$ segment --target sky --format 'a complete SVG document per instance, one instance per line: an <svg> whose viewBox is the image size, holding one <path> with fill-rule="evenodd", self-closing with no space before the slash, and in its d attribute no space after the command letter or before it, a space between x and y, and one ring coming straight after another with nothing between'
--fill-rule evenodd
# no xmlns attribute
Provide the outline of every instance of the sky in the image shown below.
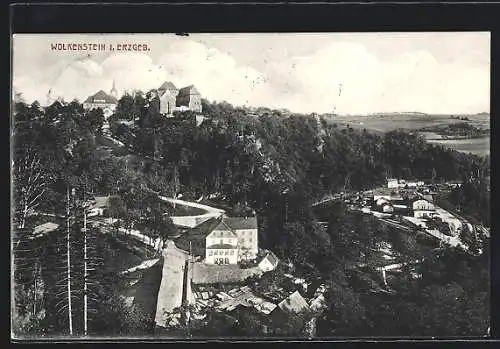
<svg viewBox="0 0 500 349"><path fill-rule="evenodd" d="M203 97L211 101L226 101L234 105L263 106L273 108L284 108L293 112L308 113L366 114L388 112L415 112L447 114L468 114L490 111L490 34L486 32L419 32L415 33L254 33L192 34L188 36L165 34L16 34L13 40L12 73L14 90L21 93L27 102L38 100L42 105L46 104L48 91L52 90L52 97L62 96L67 101L76 98L81 101L101 89L109 93L114 79L119 94L136 90L146 91L158 87L165 81L172 81L178 88L194 84ZM109 44L130 43L147 44L149 52L88 51L64 51L50 50L53 43L102 43Z"/></svg>

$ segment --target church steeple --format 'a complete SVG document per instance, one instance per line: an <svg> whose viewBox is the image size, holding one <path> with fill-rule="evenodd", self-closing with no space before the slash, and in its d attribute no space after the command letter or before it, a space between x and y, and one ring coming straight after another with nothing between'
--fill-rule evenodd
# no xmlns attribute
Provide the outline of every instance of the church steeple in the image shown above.
<svg viewBox="0 0 500 349"><path fill-rule="evenodd" d="M117 91L115 85L115 79L113 79L112 90L111 88L110 94L116 98L117 96Z"/></svg>
<svg viewBox="0 0 500 349"><path fill-rule="evenodd" d="M53 101L52 94L52 89L50 88L46 95L46 104L47 106L51 105Z"/></svg>

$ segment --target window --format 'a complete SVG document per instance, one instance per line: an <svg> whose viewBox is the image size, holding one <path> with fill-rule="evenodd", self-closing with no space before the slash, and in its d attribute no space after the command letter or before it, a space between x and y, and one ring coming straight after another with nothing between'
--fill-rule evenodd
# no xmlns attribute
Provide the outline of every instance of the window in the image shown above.
<svg viewBox="0 0 500 349"><path fill-rule="evenodd" d="M230 251L230 255L234 255L234 252L236 251L232 250Z"/></svg>
<svg viewBox="0 0 500 349"><path fill-rule="evenodd" d="M229 254L229 250L225 250L225 253L223 254L228 255Z"/></svg>
<svg viewBox="0 0 500 349"><path fill-rule="evenodd" d="M224 243L222 238L221 240L220 238L220 244L222 245Z"/></svg>
<svg viewBox="0 0 500 349"><path fill-rule="evenodd" d="M218 255L218 250L215 250L214 253L214 255Z"/></svg>
<svg viewBox="0 0 500 349"><path fill-rule="evenodd" d="M209 250L208 253L209 256L212 256L213 255L213 251L211 250Z"/></svg>
<svg viewBox="0 0 500 349"><path fill-rule="evenodd" d="M224 262L225 260L225 264L229 264L229 258L225 258Z"/></svg>

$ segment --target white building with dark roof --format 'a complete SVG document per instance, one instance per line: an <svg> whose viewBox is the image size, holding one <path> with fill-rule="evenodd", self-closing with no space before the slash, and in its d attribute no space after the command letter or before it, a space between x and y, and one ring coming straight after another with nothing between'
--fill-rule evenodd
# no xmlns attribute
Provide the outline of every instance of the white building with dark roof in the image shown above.
<svg viewBox="0 0 500 349"><path fill-rule="evenodd" d="M414 217L417 218L430 218L436 215L436 209L433 203L430 202L426 200L421 199L413 202L412 207L414 213Z"/></svg>
<svg viewBox="0 0 500 349"><path fill-rule="evenodd" d="M257 221L255 217L248 218L238 217L224 217L212 232L206 236L206 255L205 264L237 264L238 261L255 259L258 251L258 236Z"/></svg>
<svg viewBox="0 0 500 349"><path fill-rule="evenodd" d="M266 255L259 263L258 265L260 269L264 272L266 272L274 270L277 266L279 262L279 259L274 253L270 252L266 254Z"/></svg>
<svg viewBox="0 0 500 349"><path fill-rule="evenodd" d="M222 220L217 226L206 238L206 264L237 264L238 258L238 237L226 223Z"/></svg>

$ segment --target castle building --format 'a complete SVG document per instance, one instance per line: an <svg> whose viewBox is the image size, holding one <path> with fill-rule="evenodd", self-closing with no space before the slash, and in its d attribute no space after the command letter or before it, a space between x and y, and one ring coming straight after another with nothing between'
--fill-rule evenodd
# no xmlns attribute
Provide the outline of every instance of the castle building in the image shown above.
<svg viewBox="0 0 500 349"><path fill-rule="evenodd" d="M153 106L158 110L159 113L171 117L174 111L183 111L190 110L198 113L202 113L201 96L197 89L192 85L178 89L171 81L166 81L157 89L150 90L151 99L149 104Z"/></svg>
<svg viewBox="0 0 500 349"><path fill-rule="evenodd" d="M202 111L201 98L200 94L193 84L188 86L180 89L178 93L176 102L176 106L181 108L183 107L195 112L201 113Z"/></svg>
<svg viewBox="0 0 500 349"><path fill-rule="evenodd" d="M116 97L110 94L108 94L102 90L100 90L95 94L89 97L84 101L83 106L84 110L89 110L101 108L103 111L106 118L113 114L117 107L118 101ZM111 92L117 93L113 81L113 87Z"/></svg>
<svg viewBox="0 0 500 349"><path fill-rule="evenodd" d="M172 82L164 82L157 91L157 95L159 99L159 110L161 114L171 115L176 107L176 99L179 91Z"/></svg>

